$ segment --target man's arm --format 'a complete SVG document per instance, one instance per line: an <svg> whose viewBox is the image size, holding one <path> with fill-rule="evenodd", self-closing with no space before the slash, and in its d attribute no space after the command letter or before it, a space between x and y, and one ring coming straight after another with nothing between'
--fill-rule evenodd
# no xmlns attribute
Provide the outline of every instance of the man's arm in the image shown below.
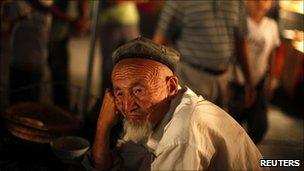
<svg viewBox="0 0 304 171"><path fill-rule="evenodd" d="M170 43L174 43L174 41L178 38L180 30L181 20L182 12L181 14L179 3L176 1L166 1L163 7L157 26L154 37L153 36L153 41L158 44L168 45Z"/></svg>
<svg viewBox="0 0 304 171"><path fill-rule="evenodd" d="M97 169L107 169L112 167L113 158L112 153L110 149L110 133L111 129L115 124L119 118L115 108L114 98L111 93L110 90L106 90L104 97L103 103L100 111L98 120L97 124L95 140L92 149L92 162L93 166Z"/></svg>
<svg viewBox="0 0 304 171"><path fill-rule="evenodd" d="M236 28L235 29L235 46L236 56L242 71L245 78L245 97L244 102L247 107L251 106L252 104L255 100L255 91L253 83L252 67L249 61L248 52L248 46L247 37L248 33L247 18L246 6L244 1L238 1L239 12L238 17L238 23Z"/></svg>
<svg viewBox="0 0 304 171"><path fill-rule="evenodd" d="M242 71L245 78L245 105L250 107L255 100L255 91L253 81L252 72L252 68L249 62L248 55L248 46L247 41L245 37L239 38L241 37L237 37L236 40L236 46L235 44L236 50L236 55L240 65Z"/></svg>
<svg viewBox="0 0 304 171"><path fill-rule="evenodd" d="M156 33L153 38L153 41L157 44L168 45L169 43L168 39L163 35L162 35L158 33Z"/></svg>

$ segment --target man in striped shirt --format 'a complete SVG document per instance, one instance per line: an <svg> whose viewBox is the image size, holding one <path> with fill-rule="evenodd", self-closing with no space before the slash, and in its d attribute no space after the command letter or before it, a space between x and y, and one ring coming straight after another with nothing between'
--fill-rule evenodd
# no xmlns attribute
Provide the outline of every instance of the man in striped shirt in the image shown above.
<svg viewBox="0 0 304 171"><path fill-rule="evenodd" d="M215 0L211 1L167 1L164 6L160 18L154 39L155 43L164 44L171 43L181 52L181 59L179 71L179 76L182 82L199 94L201 94L211 101L221 106L225 106L225 93L227 89L228 75L227 71L230 64L237 58L241 65L243 72L247 79L246 94L245 103L249 106L254 96L254 90L252 84L252 79L250 67L247 61L246 43L245 38L247 33L245 5L243 1L222 1Z"/></svg>

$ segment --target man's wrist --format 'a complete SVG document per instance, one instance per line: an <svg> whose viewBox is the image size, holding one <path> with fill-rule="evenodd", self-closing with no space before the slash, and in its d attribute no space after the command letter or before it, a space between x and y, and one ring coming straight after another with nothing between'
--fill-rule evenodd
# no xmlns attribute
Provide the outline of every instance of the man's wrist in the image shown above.
<svg viewBox="0 0 304 171"><path fill-rule="evenodd" d="M101 118L100 122L98 122L97 129L96 127L97 132L105 133L109 133L114 125L115 125L114 123L110 123L105 119Z"/></svg>
<svg viewBox="0 0 304 171"><path fill-rule="evenodd" d="M108 138L110 136L110 132L112 127L108 126L107 126L103 124L103 125L97 127L96 132L96 138L100 137L103 138Z"/></svg>

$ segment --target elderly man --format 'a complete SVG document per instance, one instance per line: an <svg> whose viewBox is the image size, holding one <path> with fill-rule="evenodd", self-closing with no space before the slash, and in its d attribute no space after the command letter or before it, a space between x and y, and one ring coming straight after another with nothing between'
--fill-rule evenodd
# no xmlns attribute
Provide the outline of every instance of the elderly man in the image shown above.
<svg viewBox="0 0 304 171"><path fill-rule="evenodd" d="M118 48L113 54L114 68L112 74L113 89L106 91L98 120L95 140L90 154L85 157L83 164L87 169L140 170L259 170L259 161L262 157L259 151L243 129L224 111L202 97L197 95L187 87L181 87L178 82L178 78L174 74L180 55L172 49L157 45L144 38L140 37ZM110 150L110 131L119 119L121 115L123 119L123 132L114 150Z"/></svg>

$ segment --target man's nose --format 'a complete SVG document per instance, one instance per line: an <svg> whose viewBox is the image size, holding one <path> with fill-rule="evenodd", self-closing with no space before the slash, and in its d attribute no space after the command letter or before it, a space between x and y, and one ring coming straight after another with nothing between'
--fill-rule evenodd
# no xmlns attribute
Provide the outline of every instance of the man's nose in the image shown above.
<svg viewBox="0 0 304 171"><path fill-rule="evenodd" d="M123 110L128 113L129 112L136 108L135 101L134 97L133 96L129 94L130 95L126 95L123 101Z"/></svg>

